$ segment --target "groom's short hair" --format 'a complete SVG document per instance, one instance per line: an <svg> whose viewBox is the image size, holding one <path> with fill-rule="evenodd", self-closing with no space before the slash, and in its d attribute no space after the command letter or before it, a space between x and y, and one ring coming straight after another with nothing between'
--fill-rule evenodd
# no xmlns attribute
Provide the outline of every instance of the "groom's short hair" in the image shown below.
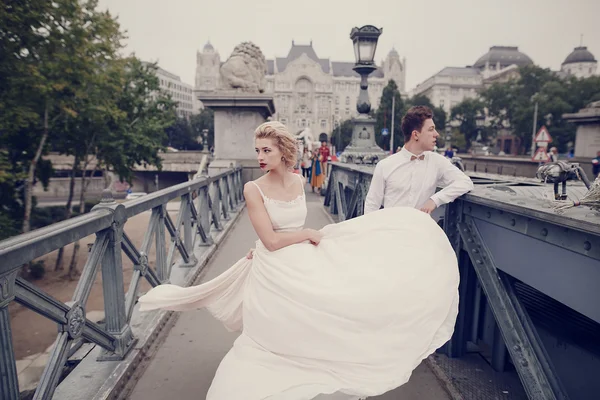
<svg viewBox="0 0 600 400"><path fill-rule="evenodd" d="M402 131L405 139L405 143L411 140L413 130L421 131L425 120L433 118L433 112L429 107L425 106L412 106L407 112L402 119L401 126Z"/></svg>

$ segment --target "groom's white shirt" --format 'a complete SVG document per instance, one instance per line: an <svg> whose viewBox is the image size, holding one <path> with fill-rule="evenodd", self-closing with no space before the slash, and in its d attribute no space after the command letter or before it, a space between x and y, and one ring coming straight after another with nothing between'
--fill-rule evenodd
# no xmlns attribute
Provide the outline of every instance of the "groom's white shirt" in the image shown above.
<svg viewBox="0 0 600 400"><path fill-rule="evenodd" d="M396 207L405 206L419 208L423 206L430 197L438 207L451 201L473 189L473 184L470 178L456 167L445 157L437 153L428 151L423 153L424 159L410 160L415 155L404 148L401 151L380 161L376 166L367 196L365 201L364 214L379 210L381 206L388 207ZM437 187L444 187L439 192L435 193Z"/></svg>

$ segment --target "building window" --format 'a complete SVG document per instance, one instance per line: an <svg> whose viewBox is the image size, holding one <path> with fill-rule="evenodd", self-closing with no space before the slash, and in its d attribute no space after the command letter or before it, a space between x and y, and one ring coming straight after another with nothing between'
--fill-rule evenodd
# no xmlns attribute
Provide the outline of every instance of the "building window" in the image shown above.
<svg viewBox="0 0 600 400"><path fill-rule="evenodd" d="M301 122L301 123L300 127L305 128L307 126L306 123L306 119L302 119Z"/></svg>
<svg viewBox="0 0 600 400"><path fill-rule="evenodd" d="M444 106L444 100L442 100L444 99L440 100L439 105L439 107L443 108Z"/></svg>
<svg viewBox="0 0 600 400"><path fill-rule="evenodd" d="M320 123L321 129L325 129L326 127L326 125L327 121L323 119L322 119Z"/></svg>
<svg viewBox="0 0 600 400"><path fill-rule="evenodd" d="M346 99L346 105L349 105L350 103L350 97L347 96Z"/></svg>
<svg viewBox="0 0 600 400"><path fill-rule="evenodd" d="M287 119L283 118L279 121L283 124L286 125L287 123Z"/></svg>
<svg viewBox="0 0 600 400"><path fill-rule="evenodd" d="M338 115L339 115L339 108L336 107L335 110L335 114Z"/></svg>
<svg viewBox="0 0 600 400"><path fill-rule="evenodd" d="M350 114L350 110L351 109L347 108L345 110L346 115L349 115Z"/></svg>
<svg viewBox="0 0 600 400"><path fill-rule="evenodd" d="M337 96L335 99L335 104L338 105L339 105L339 99Z"/></svg>

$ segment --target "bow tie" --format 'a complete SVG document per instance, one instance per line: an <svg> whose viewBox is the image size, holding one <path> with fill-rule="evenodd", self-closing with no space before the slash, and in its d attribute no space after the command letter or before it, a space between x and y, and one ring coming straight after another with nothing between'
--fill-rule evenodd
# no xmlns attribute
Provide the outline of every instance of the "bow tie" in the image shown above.
<svg viewBox="0 0 600 400"><path fill-rule="evenodd" d="M412 155L410 161L413 161L417 159L422 160L424 160L425 156L423 153L422 155L418 156L418 157L413 155L413 157Z"/></svg>

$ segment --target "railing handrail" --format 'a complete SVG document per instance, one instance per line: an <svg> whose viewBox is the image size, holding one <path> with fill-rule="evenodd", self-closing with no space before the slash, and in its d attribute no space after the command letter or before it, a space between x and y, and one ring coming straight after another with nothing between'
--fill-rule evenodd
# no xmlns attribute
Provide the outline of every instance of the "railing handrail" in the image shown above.
<svg viewBox="0 0 600 400"><path fill-rule="evenodd" d="M571 228L579 231L596 235L600 235L600 218L595 218L592 222L585 214L589 214L589 210L573 210L569 215L565 214L557 214L550 208L543 208L548 205L543 200L530 198L518 197L524 200L532 207L526 207L526 206L488 197L475 191L465 194L462 198L470 202L495 208L499 210L513 213L534 218L546 222ZM363 174L371 178L373 174L373 167L368 166L354 165L336 162L332 162L332 167ZM502 183L502 185L507 186L522 184L529 178L520 179L507 175L505 180L512 183ZM532 184L532 186L546 186L541 182L538 184ZM497 186L491 182L489 186ZM479 187L486 187L487 185L482 185Z"/></svg>
<svg viewBox="0 0 600 400"><path fill-rule="evenodd" d="M0 381L0 398L14 400L20 398L17 370L11 332L9 304L14 301L58 324L59 330L33 400L52 399L70 351L85 340L103 348L96 360L101 361L122 360L136 344L131 324L142 280L154 287L170 281L172 268L195 268L199 262L195 252L196 247L214 246L217 233L225 229L225 225L243 202L242 168L230 168L214 176L203 177L170 187L124 204L117 203L108 189L103 192L102 200L89 213L0 242L0 342L3 377ZM26 263L62 247L80 240L94 234L95 238L88 251L87 258L71 300L67 302L60 301L18 275L18 270ZM105 322L100 325L86 318L86 309L96 277L101 272ZM126 222L132 217L150 211L141 246L131 239L125 230ZM133 263L129 288L125 290L124 257ZM168 202L180 197L176 220L172 219L167 209ZM152 260L148 259L152 249L156 250Z"/></svg>
<svg viewBox="0 0 600 400"><path fill-rule="evenodd" d="M38 257L58 249L108 227L113 221L114 210L120 205L126 209L126 217L129 218L172 200L190 192L206 186L230 174L231 170L216 175L186 182L154 192L142 197L122 204L118 204L102 209L93 210L85 214L49 225L45 227L0 241L0 258L2 262L0 266L0 275L19 269L22 265L31 261ZM235 171L241 168L231 169Z"/></svg>

